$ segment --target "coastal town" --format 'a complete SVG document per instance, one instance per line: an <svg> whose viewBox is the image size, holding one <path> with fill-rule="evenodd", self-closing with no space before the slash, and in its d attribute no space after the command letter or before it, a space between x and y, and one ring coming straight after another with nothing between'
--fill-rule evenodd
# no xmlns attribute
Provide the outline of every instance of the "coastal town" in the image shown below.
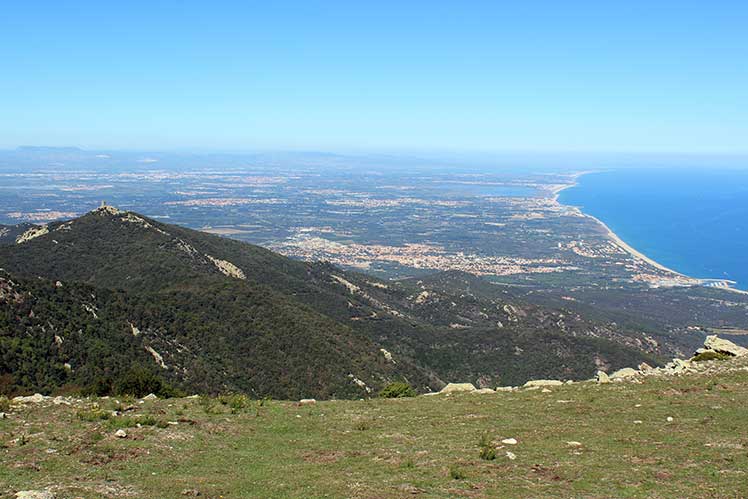
<svg viewBox="0 0 748 499"><path fill-rule="evenodd" d="M297 170L258 166L227 172L219 169L176 172L160 169L156 160L142 170L101 174L5 174L6 188L19 195L0 209L0 223L11 224L23 222L41 224L76 216L104 197L123 208L143 212L155 219L181 223L197 229L262 245L291 257L309 261L326 261L345 268L364 270L386 278L400 278L432 271L461 271L506 283L567 285L575 286L602 278L618 285L658 287L711 286L730 290L734 283L726 280L693 278L663 267L630 247L597 219L559 201L559 193L575 185L584 172L535 174L526 177L487 173L442 176L373 172L336 174L313 169ZM139 191L127 188L139 184Z"/></svg>

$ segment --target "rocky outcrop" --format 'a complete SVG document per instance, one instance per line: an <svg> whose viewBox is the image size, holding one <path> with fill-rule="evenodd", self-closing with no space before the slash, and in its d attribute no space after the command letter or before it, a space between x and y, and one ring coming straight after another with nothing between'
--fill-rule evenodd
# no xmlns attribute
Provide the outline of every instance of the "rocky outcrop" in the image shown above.
<svg viewBox="0 0 748 499"><path fill-rule="evenodd" d="M532 380L527 382L524 386L525 388L536 387L541 387L558 386L563 385L563 382L558 380L549 380L542 379L538 380Z"/></svg>
<svg viewBox="0 0 748 499"><path fill-rule="evenodd" d="M704 350L701 352L710 350L716 352L738 357L740 357L748 354L748 349L737 345L730 341L720 338L714 334L706 337L704 344Z"/></svg>
<svg viewBox="0 0 748 499"><path fill-rule="evenodd" d="M711 362L699 362L693 358L686 360L676 358L662 367L654 367L642 362L637 369L626 367L609 374L601 370L597 372L595 378L587 381L603 384L626 382L640 383L642 378L652 376L662 376L677 375L695 372L705 372L720 371L719 361ZM548 379L528 380L521 388L508 386L498 387L494 390L483 388L478 391L472 383L450 383L438 393L468 392L481 394L485 393L510 392L522 389L527 390L540 390L545 393L552 392L547 387L556 387L566 384L562 381ZM704 344L704 348L700 348L697 353L713 352L734 357L741 357L748 354L748 350L729 341L721 339L716 336L708 336ZM726 368L735 369L734 365ZM748 366L741 368L748 370ZM433 392L426 395L433 395Z"/></svg>
<svg viewBox="0 0 748 499"><path fill-rule="evenodd" d="M209 255L205 255L215 266L220 272L227 276L242 280L246 280L246 276L244 272L238 267L232 263L228 261L219 259Z"/></svg>
<svg viewBox="0 0 748 499"><path fill-rule="evenodd" d="M21 234L16 240L16 244L22 244L31 240L49 233L49 228L45 225L34 227Z"/></svg>
<svg viewBox="0 0 748 499"><path fill-rule="evenodd" d="M476 391L476 387L471 383L450 383L442 389L439 393L446 394L450 393L463 392L471 392Z"/></svg>
<svg viewBox="0 0 748 499"><path fill-rule="evenodd" d="M627 378L635 376L641 372L632 368L623 368L616 371L608 377L613 380Z"/></svg>

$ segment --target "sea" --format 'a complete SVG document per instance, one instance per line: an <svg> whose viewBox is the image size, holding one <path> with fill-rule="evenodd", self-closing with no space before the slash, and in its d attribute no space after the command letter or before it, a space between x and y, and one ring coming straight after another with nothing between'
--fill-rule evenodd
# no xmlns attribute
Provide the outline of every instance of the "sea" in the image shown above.
<svg viewBox="0 0 748 499"><path fill-rule="evenodd" d="M628 244L659 263L683 274L698 278L729 279L737 282L736 288L748 290L748 170L718 170L685 168L649 169L622 169L585 174L578 178L577 185L561 192L558 202L579 207L582 211L599 219Z"/></svg>

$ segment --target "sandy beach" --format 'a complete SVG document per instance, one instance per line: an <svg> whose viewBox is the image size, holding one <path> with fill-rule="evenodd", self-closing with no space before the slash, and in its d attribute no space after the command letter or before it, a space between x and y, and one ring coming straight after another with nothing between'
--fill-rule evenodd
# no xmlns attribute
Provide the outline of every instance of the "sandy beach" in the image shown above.
<svg viewBox="0 0 748 499"><path fill-rule="evenodd" d="M681 278L692 280L697 284L705 284L711 282L719 282L726 283L726 286L719 286L719 289L730 291L742 294L748 294L748 292L732 287L733 281L722 279L696 278L676 271L661 264L637 250L622 239L606 224L598 218L584 212L577 207L571 206L578 210L581 215L594 221L605 229L608 236L615 244L634 257L643 261L657 269L672 274ZM565 185L559 185L550 190L553 200L560 205L561 204L558 199L562 191L578 185L577 179L583 175L590 173L594 173L594 171L586 171L573 174L571 177L572 182Z"/></svg>
<svg viewBox="0 0 748 499"><path fill-rule="evenodd" d="M663 271L691 279L700 280L678 272L663 265L648 257L631 246L624 241L603 222L594 216L587 214L583 214L584 216L593 220L603 227L606 231L608 236L620 247L635 257L644 261L656 268Z"/></svg>
<svg viewBox="0 0 748 499"><path fill-rule="evenodd" d="M608 236L614 243L633 256L660 270L682 277L692 279L696 281L701 281L701 279L690 277L667 267L648 257L634 248L623 240L604 223L599 219L589 214L583 212L580 210L578 211L585 217L593 220L604 228ZM567 185L559 186L550 191L553 195L553 199L556 203L561 204L558 200L560 193L564 190L577 186L578 184L576 180L583 175L596 172L594 171L586 171L577 173L571 176L573 181Z"/></svg>

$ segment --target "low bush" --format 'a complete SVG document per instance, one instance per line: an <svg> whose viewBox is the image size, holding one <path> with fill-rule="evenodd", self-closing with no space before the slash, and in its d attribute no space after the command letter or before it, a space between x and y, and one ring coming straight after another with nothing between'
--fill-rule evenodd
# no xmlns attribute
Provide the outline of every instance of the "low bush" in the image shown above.
<svg viewBox="0 0 748 499"><path fill-rule="evenodd" d="M483 446L480 449L479 457L483 460L491 461L496 459L496 449L492 446Z"/></svg>
<svg viewBox="0 0 748 499"><path fill-rule="evenodd" d="M150 370L139 366L133 366L130 370L114 381L113 385L111 389L112 393L119 395L131 395L137 397L142 397L152 393L162 398L168 398L181 395L181 393Z"/></svg>
<svg viewBox="0 0 748 499"><path fill-rule="evenodd" d="M490 461L496 459L496 450L488 434L483 434L479 440L478 445L480 450L479 455L481 459Z"/></svg>
<svg viewBox="0 0 748 499"><path fill-rule="evenodd" d="M379 392L379 396L383 398L396 398L415 397L417 394L415 390L406 382L392 382L387 385Z"/></svg>
<svg viewBox="0 0 748 499"><path fill-rule="evenodd" d="M248 407L250 403L250 400L248 396L243 394L230 394L226 395L220 395L217 400L223 405L228 406L231 410L231 412L235 414Z"/></svg>
<svg viewBox="0 0 748 499"><path fill-rule="evenodd" d="M449 475L452 479L457 480L462 480L467 478L467 474L462 469L458 468L460 467L452 466L449 471Z"/></svg>
<svg viewBox="0 0 748 499"><path fill-rule="evenodd" d="M111 412L98 409L92 409L90 410L79 410L77 413L77 417L83 421L92 422L106 420L110 419L112 416Z"/></svg>
<svg viewBox="0 0 748 499"><path fill-rule="evenodd" d="M732 357L727 354L719 352L711 351L707 351L698 354L694 356L691 360L695 362L709 361L716 360L726 360Z"/></svg>

